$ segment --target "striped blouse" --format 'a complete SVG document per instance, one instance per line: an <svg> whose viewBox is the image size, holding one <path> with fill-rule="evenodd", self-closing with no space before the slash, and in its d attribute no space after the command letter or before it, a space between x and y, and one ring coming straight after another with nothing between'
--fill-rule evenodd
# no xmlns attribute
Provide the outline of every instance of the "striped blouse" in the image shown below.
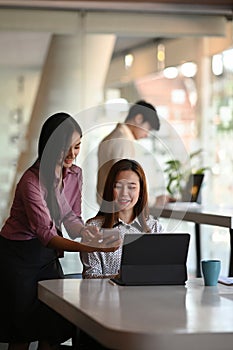
<svg viewBox="0 0 233 350"><path fill-rule="evenodd" d="M109 253L101 252L95 252L91 253L81 252L80 255L83 266L83 278L108 278L117 275L119 272L120 265L122 252L122 247L114 252L107 252ZM120 233L121 238L123 238L125 234L136 233L142 233L141 227L137 218L131 223L126 225L122 220L118 226ZM150 215L146 222L148 227L151 229L151 233L155 233L162 232L162 227L157 219ZM103 223L103 218L97 218L89 221L88 222L89 225L98 226L96 227L101 228Z"/></svg>

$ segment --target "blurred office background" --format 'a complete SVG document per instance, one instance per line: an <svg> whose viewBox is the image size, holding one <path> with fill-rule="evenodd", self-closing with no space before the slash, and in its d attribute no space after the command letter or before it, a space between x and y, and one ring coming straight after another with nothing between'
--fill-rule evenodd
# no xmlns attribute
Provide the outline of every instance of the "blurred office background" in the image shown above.
<svg viewBox="0 0 233 350"><path fill-rule="evenodd" d="M97 167L97 149L99 141L112 130L117 121L123 121L131 104L140 99L144 99L156 106L161 119L161 130L155 135L138 143L138 152L148 177L151 206L158 191L164 191L167 178L161 177L167 160L172 156L179 157L202 148L201 163L212 168L206 173L201 195L203 204L233 206L233 136L233 28L231 0L201 1L151 1L147 3L136 1L121 2L106 1L102 2L56 1L6 1L0 0L0 164L0 216L1 226L7 215L15 186L22 172L34 161L37 151L37 141L41 125L48 116L58 111L65 111L76 116L84 131L82 150L76 162L83 168L84 176L83 203L83 218L87 219L95 214L98 208L95 199L95 190ZM202 227L202 256L223 259L223 273L228 271L229 245L228 229L213 227ZM63 263L66 272L78 272L81 268L77 254L67 253ZM192 239L188 263L190 274L195 273L194 243ZM173 222L173 230L193 232L193 224ZM167 220L162 220L165 227Z"/></svg>

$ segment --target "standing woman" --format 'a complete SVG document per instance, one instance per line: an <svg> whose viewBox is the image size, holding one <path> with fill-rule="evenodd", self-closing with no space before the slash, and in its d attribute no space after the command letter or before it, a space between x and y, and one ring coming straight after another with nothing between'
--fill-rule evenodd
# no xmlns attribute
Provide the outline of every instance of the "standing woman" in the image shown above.
<svg viewBox="0 0 233 350"><path fill-rule="evenodd" d="M0 341L9 343L9 350L27 350L31 342L38 341L38 350L49 350L72 337L74 330L72 325L37 299L37 282L46 279L63 278L63 272L59 260L64 251L80 252L107 251L115 251L119 246L119 242L113 242L114 237L99 244L101 235L97 227L84 226L81 215L82 170L73 163L80 149L82 134L80 126L68 113L56 113L46 120L40 133L38 148L38 158L32 166L25 171L17 186L9 218L6 221L0 233L0 277L1 281L0 296ZM82 237L82 243L67 239L62 237L61 224L63 224L71 238Z"/></svg>

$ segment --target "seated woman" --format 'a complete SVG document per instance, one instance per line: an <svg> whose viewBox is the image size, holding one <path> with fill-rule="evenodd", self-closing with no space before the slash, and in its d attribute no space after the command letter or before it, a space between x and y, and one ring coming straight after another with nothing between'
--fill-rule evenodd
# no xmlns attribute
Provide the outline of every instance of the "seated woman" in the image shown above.
<svg viewBox="0 0 233 350"><path fill-rule="evenodd" d="M153 217L149 214L148 203L148 194L145 174L140 164L133 160L127 159L122 159L113 165L106 180L101 206L99 211L95 217L87 221L87 225L92 225L101 228L111 229L115 227L119 228L121 239L127 233L154 233L161 232L162 228L158 220ZM122 250L121 246L117 251L105 253L103 252L95 252L91 253L81 252L80 254L83 265L83 278L106 278L115 277L119 272Z"/></svg>

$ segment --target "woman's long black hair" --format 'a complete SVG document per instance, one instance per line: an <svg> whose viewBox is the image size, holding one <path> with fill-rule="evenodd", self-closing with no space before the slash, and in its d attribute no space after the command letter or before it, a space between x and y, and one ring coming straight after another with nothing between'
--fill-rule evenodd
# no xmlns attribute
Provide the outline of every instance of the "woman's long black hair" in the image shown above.
<svg viewBox="0 0 233 350"><path fill-rule="evenodd" d="M63 112L55 113L47 119L43 125L41 131L38 144L38 159L40 162L40 179L47 191L47 196L46 201L52 217L57 225L59 225L59 221L60 211L55 192L55 179L56 181L55 172L57 165L61 165L61 167L69 149L72 135L76 130L80 135L80 139L82 136L82 131L79 125L71 115Z"/></svg>

